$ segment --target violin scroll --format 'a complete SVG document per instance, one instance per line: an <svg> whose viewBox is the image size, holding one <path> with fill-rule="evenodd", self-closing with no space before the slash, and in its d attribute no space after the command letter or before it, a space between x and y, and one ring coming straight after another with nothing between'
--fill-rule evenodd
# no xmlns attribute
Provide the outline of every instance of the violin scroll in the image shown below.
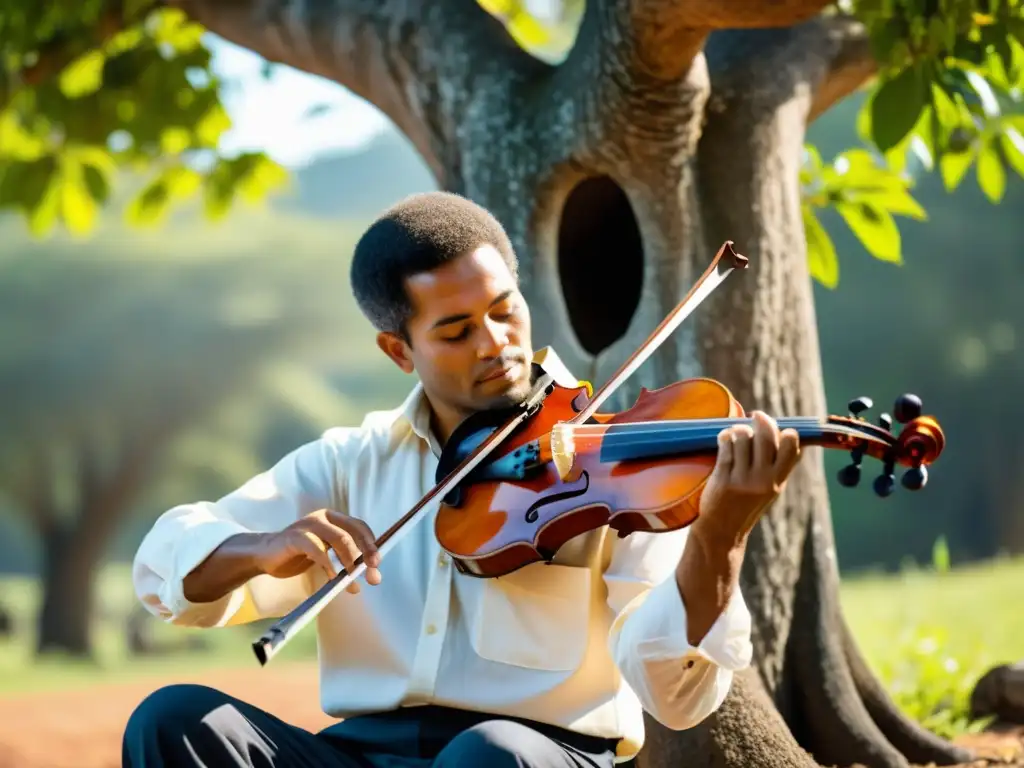
<svg viewBox="0 0 1024 768"><path fill-rule="evenodd" d="M873 437L883 439L870 441L856 440L851 452L851 463L838 472L837 479L844 487L857 487L861 478L861 463L866 454L883 461L883 471L873 482L873 489L879 497L890 496L895 488L895 466L900 465L908 467L901 477L901 483L904 488L915 491L925 487L928 477L927 465L936 460L944 448L944 433L934 417L922 416L922 401L917 395L906 393L895 400L893 411L895 418L903 427L898 436L892 434L893 417L886 413L879 414L877 427L871 426L861 414L871 409L873 402L869 397L860 397L848 402L849 419L829 419L834 422L841 421L871 432Z"/></svg>

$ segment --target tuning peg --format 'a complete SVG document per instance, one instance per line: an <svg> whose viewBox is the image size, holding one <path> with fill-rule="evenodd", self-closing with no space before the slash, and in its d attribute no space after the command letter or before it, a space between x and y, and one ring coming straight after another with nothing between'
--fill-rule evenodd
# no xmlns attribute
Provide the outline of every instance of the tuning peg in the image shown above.
<svg viewBox="0 0 1024 768"><path fill-rule="evenodd" d="M859 397L848 402L848 410L852 418L859 418L859 414L873 407L873 401L868 397Z"/></svg>
<svg viewBox="0 0 1024 768"><path fill-rule="evenodd" d="M882 474L878 476L874 482L873 487L876 494L881 497L887 497L893 492L895 485L895 461L893 457L887 456L884 463Z"/></svg>
<svg viewBox="0 0 1024 768"><path fill-rule="evenodd" d="M858 485L861 477L861 464L866 446L860 445L851 449L851 463L837 473L838 482L845 487L854 487Z"/></svg>
<svg viewBox="0 0 1024 768"><path fill-rule="evenodd" d="M892 417L887 413L882 413L879 417L878 422L879 426L880 426L887 431L891 431L893 422Z"/></svg>
<svg viewBox="0 0 1024 768"><path fill-rule="evenodd" d="M895 401L894 410L894 415L897 422L905 424L921 415L923 406L921 398L913 394L907 393L902 395Z"/></svg>
<svg viewBox="0 0 1024 768"><path fill-rule="evenodd" d="M892 494L895 484L895 479L893 475L881 474L875 480L873 486L874 492L880 497L887 497Z"/></svg>
<svg viewBox="0 0 1024 768"><path fill-rule="evenodd" d="M901 483L906 489L914 491L919 490L926 485L928 477L927 468L923 466L909 468L902 476Z"/></svg>
<svg viewBox="0 0 1024 768"><path fill-rule="evenodd" d="M845 487L857 487L861 478L861 467L856 463L851 463L840 470L837 474L838 482Z"/></svg>

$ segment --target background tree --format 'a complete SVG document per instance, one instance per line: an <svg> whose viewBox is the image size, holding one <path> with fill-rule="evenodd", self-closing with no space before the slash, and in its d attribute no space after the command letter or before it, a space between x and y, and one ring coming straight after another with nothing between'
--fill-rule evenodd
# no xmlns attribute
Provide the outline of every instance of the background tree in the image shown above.
<svg viewBox="0 0 1024 768"><path fill-rule="evenodd" d="M216 158L216 139L225 124L196 23L267 58L333 79L377 105L413 142L442 186L481 201L504 220L524 260L523 285L535 311L540 343L553 343L579 375L600 382L673 306L723 240L731 239L752 261L633 380L620 405L639 388L700 373L725 381L745 405L780 415L825 411L810 276L831 287L839 280L835 250L817 221L816 208L832 205L875 257L900 262L900 234L892 216L925 216L909 193L908 161L938 168L950 189L972 168L989 198L1001 199L1008 167L1024 173L1024 142L1016 109L1024 60L1021 3L905 0L839 4L802 0L768 4L592 0L584 9L570 52L560 61L542 60L520 46L531 31L512 6L485 11L470 2L213 2L181 0L137 26L146 3L59 5L42 12L9 0L4 7L8 70L4 117L6 172L0 187L1 204L20 205L40 233L59 220L82 230L105 193L104 174L116 163L145 164L154 179L131 210L138 219L152 218L165 203L201 188L211 214L223 213L236 189L261 191L269 167L262 157ZM837 574L822 459L812 452L752 539L742 583L755 618L756 670L740 678L722 711L700 728L675 735L649 723L650 743L644 765L810 765L810 757L823 764L889 766L967 758L900 716L862 661L837 609ZM860 127L870 145L825 162L803 145L807 124L877 74Z"/></svg>
<svg viewBox="0 0 1024 768"><path fill-rule="evenodd" d="M193 264L157 261L153 256L127 263L121 258L98 259L79 254L72 260L39 261L28 255L0 261L0 400L4 403L0 433L0 501L38 535L43 553L42 600L37 625L37 650L89 657L93 651L91 625L97 609L93 586L98 565L140 504L160 493L162 477L179 474L188 463L192 474L243 476L258 472L263 462L238 447L255 444L260 424L247 409L245 422L232 417L245 401L285 404L324 416L324 395L304 403L287 403L287 395L309 396L309 390L282 384L309 347L335 328L323 311L332 305L304 280L289 280L288 262L271 257L207 259ZM249 440L239 440L240 430L249 430Z"/></svg>

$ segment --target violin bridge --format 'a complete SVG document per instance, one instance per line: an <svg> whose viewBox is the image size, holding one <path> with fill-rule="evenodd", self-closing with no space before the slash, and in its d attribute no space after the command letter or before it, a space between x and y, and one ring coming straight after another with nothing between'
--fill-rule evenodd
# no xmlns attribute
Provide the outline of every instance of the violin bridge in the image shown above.
<svg viewBox="0 0 1024 768"><path fill-rule="evenodd" d="M572 426L564 423L557 423L552 427L550 441L552 460L559 474L561 480L566 481L571 477L575 456L575 448L572 431Z"/></svg>

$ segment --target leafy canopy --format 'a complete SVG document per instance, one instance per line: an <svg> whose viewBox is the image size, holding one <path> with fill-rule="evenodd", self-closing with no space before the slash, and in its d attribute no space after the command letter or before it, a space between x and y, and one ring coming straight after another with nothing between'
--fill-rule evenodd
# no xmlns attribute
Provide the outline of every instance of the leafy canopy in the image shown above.
<svg viewBox="0 0 1024 768"><path fill-rule="evenodd" d="M220 99L227 86L212 73L202 28L174 9L148 10L150 0L57 0L45 3L0 0L0 209L21 210L33 234L44 235L59 225L78 235L90 232L120 168L145 179L126 211L129 222L141 225L160 222L172 204L201 194L208 216L225 216L238 196L257 201L286 180L286 172L260 152L227 157L217 150L220 137L231 125ZM1002 200L1009 172L1024 176L1024 0L841 0L830 12L852 14L866 25L879 69L856 126L863 143L825 163L816 149L808 145L801 177L804 194L803 212L812 277L829 288L838 284L839 267L834 245L818 218L819 209L834 208L872 256L898 265L903 258L897 216L926 221L927 214L912 196L913 172L938 170L948 191L957 188L973 168L977 185L994 204ZM522 47L542 59L557 60L571 45L585 0L551 3L554 13L542 18L530 13L524 0L478 0L482 7L502 20Z"/></svg>
<svg viewBox="0 0 1024 768"><path fill-rule="evenodd" d="M946 191L956 190L973 166L978 186L993 203L1001 202L1009 171L1024 176L1024 3L1019 0L855 0L842 9L862 19L870 34L872 52L878 64L878 75L858 117L857 131L865 146L841 152L831 163L824 163L815 148L808 145L802 175L804 193L803 211L812 276L826 287L837 285L839 272L834 246L818 219L816 209L833 207L872 256L895 264L902 261L901 237L894 215L925 221L928 215L911 195L914 171L938 169Z"/></svg>

